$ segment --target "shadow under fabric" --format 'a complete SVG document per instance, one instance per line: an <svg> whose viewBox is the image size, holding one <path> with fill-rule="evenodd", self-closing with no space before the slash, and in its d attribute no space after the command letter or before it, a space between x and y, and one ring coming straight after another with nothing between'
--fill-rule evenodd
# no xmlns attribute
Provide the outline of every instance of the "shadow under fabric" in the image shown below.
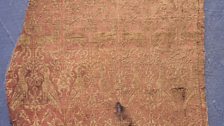
<svg viewBox="0 0 224 126"><path fill-rule="evenodd" d="M194 126L207 126L207 112L205 98L204 67L204 14L203 10L204 0L85 0L30 0L30 4L27 12L23 30L13 55L7 75L7 90L8 104L10 111L11 123L17 126L67 126L90 125L109 125L113 126L120 125L136 125L140 126L147 125L185 126L189 125ZM116 118L114 106L119 101L125 108L126 117L121 119Z"/></svg>

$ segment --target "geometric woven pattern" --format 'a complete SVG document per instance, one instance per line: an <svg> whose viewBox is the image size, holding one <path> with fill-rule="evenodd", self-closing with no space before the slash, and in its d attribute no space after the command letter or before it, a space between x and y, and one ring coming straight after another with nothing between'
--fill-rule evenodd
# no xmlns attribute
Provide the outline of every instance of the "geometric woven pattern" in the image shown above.
<svg viewBox="0 0 224 126"><path fill-rule="evenodd" d="M207 126L207 114L205 101L204 72L204 23L203 0L106 0L55 0L51 1L41 0L31 0L27 13L23 31L15 50L12 59L7 75L7 93L11 119L13 124L17 126L60 126L97 125L130 125L146 126L150 125L185 126L189 125L198 126ZM116 102L120 102L124 108L124 113L121 113L123 118L119 118L120 113L116 113Z"/></svg>

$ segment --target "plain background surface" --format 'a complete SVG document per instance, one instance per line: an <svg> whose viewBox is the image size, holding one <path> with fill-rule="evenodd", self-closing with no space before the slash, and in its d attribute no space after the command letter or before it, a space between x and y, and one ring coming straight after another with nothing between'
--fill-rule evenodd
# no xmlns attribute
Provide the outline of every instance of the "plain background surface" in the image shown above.
<svg viewBox="0 0 224 126"><path fill-rule="evenodd" d="M206 60L206 65L205 63L206 71L205 75L206 83L206 93L208 109L209 121L209 126L224 126L224 0L205 0L205 38ZM25 12L27 8L28 4L28 0L0 0L0 126L10 126L8 114L8 110L6 101L5 90L5 74L9 64L12 53L18 38L22 30L24 20Z"/></svg>
<svg viewBox="0 0 224 126"><path fill-rule="evenodd" d="M10 60L11 55L15 46L15 44L17 40L22 29L23 24L24 20L25 11L28 4L28 0L0 0L0 126L10 126L8 114L8 109L6 101L5 88L5 73L8 67Z"/></svg>

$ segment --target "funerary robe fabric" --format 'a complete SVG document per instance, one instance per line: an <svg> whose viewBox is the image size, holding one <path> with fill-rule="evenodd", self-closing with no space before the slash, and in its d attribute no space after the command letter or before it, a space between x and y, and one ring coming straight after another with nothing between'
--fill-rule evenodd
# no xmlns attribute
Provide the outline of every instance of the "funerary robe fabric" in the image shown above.
<svg viewBox="0 0 224 126"><path fill-rule="evenodd" d="M7 96L10 113L11 123L16 126L123 126L207 126L207 113L205 99L204 64L204 14L203 10L204 0L30 0L30 2L22 32L16 46L7 75ZM124 108L120 111L116 110L116 103Z"/></svg>

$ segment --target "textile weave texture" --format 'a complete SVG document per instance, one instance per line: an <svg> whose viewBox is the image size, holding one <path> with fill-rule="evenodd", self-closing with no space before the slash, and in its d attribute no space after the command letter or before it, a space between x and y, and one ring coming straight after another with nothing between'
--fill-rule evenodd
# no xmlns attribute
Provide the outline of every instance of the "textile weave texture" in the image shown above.
<svg viewBox="0 0 224 126"><path fill-rule="evenodd" d="M118 125L123 126L136 125L140 126L147 125L187 126L186 125L207 126L207 113L205 101L204 66L204 23L203 0L106 0L56 0L52 1L40 0L31 0L27 13L23 30L13 55L7 75L7 94L11 120L12 124L20 126L59 126L94 125ZM119 101L125 109L124 114L122 118L116 113L115 104Z"/></svg>

